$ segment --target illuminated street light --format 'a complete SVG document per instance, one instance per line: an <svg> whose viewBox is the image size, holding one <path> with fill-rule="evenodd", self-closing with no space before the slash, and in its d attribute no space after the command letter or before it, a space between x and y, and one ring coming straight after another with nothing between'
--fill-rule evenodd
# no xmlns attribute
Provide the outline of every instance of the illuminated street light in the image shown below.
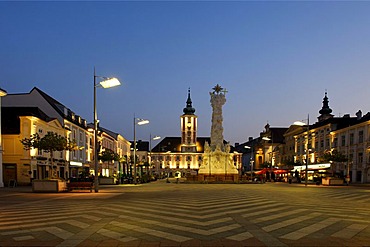
<svg viewBox="0 0 370 247"><path fill-rule="evenodd" d="M97 136L98 128L97 108L96 103L96 88L100 87L105 88L109 88L121 85L121 84L117 78L111 78L99 76L97 76L95 72L95 67L94 69L94 163L95 175L94 180L95 192L99 192L98 167L98 144L97 146L98 140ZM103 79L98 83L97 82L97 78Z"/></svg>
<svg viewBox="0 0 370 247"><path fill-rule="evenodd" d="M305 180L305 185L307 188L308 178L308 171L309 155L309 113L307 119L307 124L301 121L297 121L293 123L293 125L300 126L306 126L307 130L307 139L306 156L306 163Z"/></svg>
<svg viewBox="0 0 370 247"><path fill-rule="evenodd" d="M4 90L0 88L0 187L4 187L3 176L2 153L3 152L2 147L1 130L1 97L8 95L6 94L8 93Z"/></svg>
<svg viewBox="0 0 370 247"><path fill-rule="evenodd" d="M161 139L161 137L157 135L153 137L152 136L150 133L149 146L149 165L151 170L152 168L152 146L151 144L152 140L157 140Z"/></svg>
<svg viewBox="0 0 370 247"><path fill-rule="evenodd" d="M251 149L250 165L251 175L251 182L253 182L253 164L254 160L253 147L251 147L247 145L245 146L243 147L247 149Z"/></svg>
<svg viewBox="0 0 370 247"><path fill-rule="evenodd" d="M134 121L133 119L134 127L134 183L136 186L137 182L137 176L136 159L136 125L142 125L149 124L149 120L146 119L136 118L134 114Z"/></svg>

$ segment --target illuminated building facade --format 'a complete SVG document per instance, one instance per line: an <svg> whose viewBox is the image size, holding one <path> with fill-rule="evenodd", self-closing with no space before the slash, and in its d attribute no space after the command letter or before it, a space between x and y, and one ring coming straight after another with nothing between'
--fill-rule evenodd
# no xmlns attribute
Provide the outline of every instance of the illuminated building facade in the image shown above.
<svg viewBox="0 0 370 247"><path fill-rule="evenodd" d="M186 102L186 106L183 110L183 115L180 116L180 125L181 137L166 137L163 139L153 148L151 153L152 159L151 169L152 173L162 176L172 176L176 172L180 172L182 176L189 174L196 175L199 168L203 161L202 157L204 152L204 148L205 142L210 143L210 137L197 137L197 117L195 114L195 108L193 108L189 88L188 97ZM230 152L234 153L234 164L238 170L241 168L241 155L235 152L232 146Z"/></svg>

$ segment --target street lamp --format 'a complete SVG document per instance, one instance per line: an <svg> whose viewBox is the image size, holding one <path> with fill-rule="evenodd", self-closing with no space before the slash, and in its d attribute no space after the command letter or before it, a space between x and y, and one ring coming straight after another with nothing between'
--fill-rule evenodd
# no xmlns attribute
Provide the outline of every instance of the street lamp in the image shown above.
<svg viewBox="0 0 370 247"><path fill-rule="evenodd" d="M153 137L152 136L150 133L149 146L149 165L151 169L152 167L152 161L151 157L152 153L152 149L151 144L152 140L159 140L161 137L157 135Z"/></svg>
<svg viewBox="0 0 370 247"><path fill-rule="evenodd" d="M1 130L1 97L8 95L6 94L8 93L4 90L0 88L0 187L4 187L3 176L2 153L3 152L2 147Z"/></svg>
<svg viewBox="0 0 370 247"><path fill-rule="evenodd" d="M250 165L251 175L251 182L253 182L253 164L254 160L253 147L249 146L245 145L247 146L245 146L243 147L247 149L251 149Z"/></svg>
<svg viewBox="0 0 370 247"><path fill-rule="evenodd" d="M307 139L306 156L306 161L305 178L305 185L307 188L308 178L308 171L309 155L309 115L308 113L307 122ZM301 126L305 126L306 124L306 123L299 121L297 121L292 124L294 125Z"/></svg>
<svg viewBox="0 0 370 247"><path fill-rule="evenodd" d="M273 141L272 132L271 134L271 138L267 136L262 137L262 140L269 141L271 141L271 160L270 175L270 180L272 181L273 165L273 149L274 149L273 145Z"/></svg>
<svg viewBox="0 0 370 247"><path fill-rule="evenodd" d="M134 182L135 186L137 184L137 180L136 176L137 172L136 163L136 125L144 125L149 123L149 120L138 118L134 117L136 116L134 114L133 124L134 122Z"/></svg>
<svg viewBox="0 0 370 247"><path fill-rule="evenodd" d="M121 85L120 81L116 78L102 77L104 76L97 76L94 67L94 163L95 173L94 182L95 192L99 192L98 167L98 144L97 146L98 140L97 136L98 128L97 108L96 103L96 90L99 86L105 89ZM98 83L97 82L97 78L103 79Z"/></svg>

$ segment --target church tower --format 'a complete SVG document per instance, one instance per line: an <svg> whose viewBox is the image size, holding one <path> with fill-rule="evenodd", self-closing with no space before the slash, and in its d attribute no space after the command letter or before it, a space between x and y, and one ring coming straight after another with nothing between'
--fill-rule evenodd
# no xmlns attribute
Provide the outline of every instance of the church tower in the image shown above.
<svg viewBox="0 0 370 247"><path fill-rule="evenodd" d="M180 117L181 125L180 123L181 129L181 152L195 152L197 151L196 147L197 139L197 116L193 113L195 113L195 109L192 107L192 103L190 95L190 89L189 87L188 94L188 98L186 102L186 106L183 110L184 114Z"/></svg>
<svg viewBox="0 0 370 247"><path fill-rule="evenodd" d="M318 118L318 121L321 122L325 120L333 117L334 115L331 114L332 110L329 106L329 101L327 96L327 92L325 92L325 97L323 99L323 104L322 109L318 112L321 114Z"/></svg>

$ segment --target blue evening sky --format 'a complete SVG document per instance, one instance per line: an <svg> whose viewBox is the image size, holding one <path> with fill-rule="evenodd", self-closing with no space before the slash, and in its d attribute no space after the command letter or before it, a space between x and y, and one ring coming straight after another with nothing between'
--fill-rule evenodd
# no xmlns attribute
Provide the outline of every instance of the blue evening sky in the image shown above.
<svg viewBox="0 0 370 247"><path fill-rule="evenodd" d="M128 139L133 139L133 115L151 120L150 125L137 127L137 139L149 140L149 135L180 136L179 118L186 103L187 91L190 86L192 99L198 118L198 136L210 136L211 110L209 93L217 83L228 90L226 103L224 107L224 138L232 143L246 141L249 136L257 137L267 122L273 127L288 127L293 121L305 119L310 113L310 123L316 122L326 89L328 93L329 103L336 117L348 113L352 115L360 109L365 113L370 111L370 2L294 1L280 2L276 1L195 2L191 1L105 2L0 2L0 87L11 93L27 93L35 86L47 93L90 122L93 118L93 69L95 65L98 75L118 77L124 84L119 87L105 90L97 89L98 115L102 126L122 134Z"/></svg>

